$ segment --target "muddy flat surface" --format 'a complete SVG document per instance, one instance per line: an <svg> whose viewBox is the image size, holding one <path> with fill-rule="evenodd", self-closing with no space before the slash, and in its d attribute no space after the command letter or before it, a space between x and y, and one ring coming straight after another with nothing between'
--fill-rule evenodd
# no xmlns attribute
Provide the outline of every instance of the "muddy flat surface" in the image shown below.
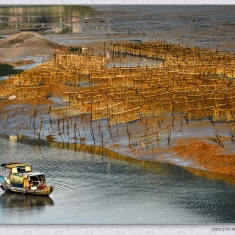
<svg viewBox="0 0 235 235"><path fill-rule="evenodd" d="M164 161L187 167L225 174L234 175L234 152L235 146L229 134L233 123L218 123L212 124L209 120L186 122L180 115L175 122L170 143L164 142L160 144L143 148L139 146L130 148L128 140L128 132L133 133L145 127L161 122L163 127L173 122L172 117L157 118L147 118L141 121L137 121L122 125L114 125L110 128L105 120L90 122L87 117L67 119L64 127L69 131L61 133L62 123L58 126L58 122L50 123L48 109L51 104L58 106L61 101L61 91L77 90L69 86L62 87L53 85L54 93L49 100L33 100L2 101L0 105L1 132L10 135L20 134L29 138L37 139L40 128L43 130L40 138L45 139L48 135L53 135L53 141L66 142L94 145L93 135L96 137L95 145L102 145L102 140L106 148L122 154L147 161ZM206 10L185 12L181 10L176 11L167 22L168 15L167 10L156 16L151 11L148 15L143 7L142 14L135 15L136 11L132 11L130 7L125 8L119 7L114 11L109 6L101 8L97 6L96 9L102 10L101 16L106 20L105 28L96 22L87 24L84 34L69 34L65 35L49 34L41 35L29 32L28 33L14 34L4 39L0 40L1 53L0 60L5 61L11 59L16 65L23 57L44 55L49 57L54 51L66 50L66 46L79 46L92 48L94 54L104 53L104 45L106 50L111 51L111 44L115 41L123 41L137 38L143 40L162 39L179 43L203 46L223 50L234 50L234 45L231 39L234 18L231 14L232 9L224 8L213 8L208 15ZM213 140L217 132L222 137L224 146L220 146ZM134 27L138 22L143 25L151 25L143 30ZM37 118L31 116L37 106ZM78 135L78 127L80 135L85 138L79 140ZM43 126L39 127L42 120ZM77 128L73 129L76 122ZM100 129L103 133L103 140L101 134Z"/></svg>

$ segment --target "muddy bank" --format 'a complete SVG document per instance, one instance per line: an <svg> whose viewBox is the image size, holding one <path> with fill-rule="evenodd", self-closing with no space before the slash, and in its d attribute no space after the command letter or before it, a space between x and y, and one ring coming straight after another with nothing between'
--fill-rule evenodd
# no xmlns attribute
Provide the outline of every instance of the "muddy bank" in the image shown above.
<svg viewBox="0 0 235 235"><path fill-rule="evenodd" d="M7 98L11 95L17 94L17 99L12 101L6 100L0 102L0 131L13 138L23 139L44 140L66 143L105 148L113 153L117 152L121 156L127 156L142 162L150 161L161 162L168 162L201 172L212 172L227 175L231 178L234 174L234 144L231 134L233 122L213 122L207 118L199 118L199 121L186 119L184 113L173 114L161 113L155 117L151 114L145 117L140 117L123 122L110 122L111 116L94 120L95 112L91 113L95 106L95 102L89 103L93 96L82 97L82 94L99 96L103 95L103 89L108 89L103 97L110 98L108 94L117 94L119 98L115 97L110 105L119 104L120 94L130 95L141 91L136 90L132 91L127 87L111 84L87 87L82 87L82 83L88 84L93 79L107 78L95 74L102 70L107 57L76 57L72 55L70 60L63 62L64 58L70 59L67 53L63 57L58 56L34 69L6 81L6 86L1 91ZM76 105L76 111L85 107L87 111L73 115L51 117L52 109L65 109L72 105L73 93L80 92L78 98L84 98L83 102L79 109ZM163 129L167 136L162 139L155 135L154 140L142 141L133 135L137 133L146 133L149 128L163 135ZM121 74L122 70L117 68L111 76L111 80L115 78L119 83L122 78L127 83L129 74ZM128 68L128 71L135 72L133 81L138 82L136 78L137 71L142 77L146 76L146 71L153 68L144 67L137 70ZM131 119L134 111L129 107L125 107ZM111 108L113 115L117 115L120 110ZM99 50L104 43L91 46ZM95 68L91 77L91 66L92 62ZM223 145L215 139L218 134ZM37 51L45 45L38 45ZM170 132L167 132L167 126L171 126ZM82 65L84 58L86 58L86 63ZM29 49L22 46L22 50ZM112 48L111 44L105 46ZM81 66L74 65L79 62ZM145 84L136 87L144 87ZM164 105L167 111L168 105Z"/></svg>
<svg viewBox="0 0 235 235"><path fill-rule="evenodd" d="M205 171L230 175L234 178L235 172L235 155L234 153L228 154L224 154L224 148L219 146L200 141L196 139L194 140L190 140L185 144L178 144L180 145L172 148L176 152L176 156L178 156L182 159L194 160L193 161L195 166L200 168L204 168Z"/></svg>
<svg viewBox="0 0 235 235"><path fill-rule="evenodd" d="M55 142L50 142L50 146L52 147L68 149L75 151L79 151L86 152L94 154L98 154L109 158L123 161L127 162L131 164L139 165L140 167L149 171L157 172L161 172L162 166L158 163L166 162L162 159L155 160L145 159L146 158L140 159L121 154L116 150L111 150L101 146L86 145L80 144L69 143ZM222 159L217 159L217 161L211 164L203 162L189 166L181 166L186 170L198 176L223 181L229 184L235 185L235 180L233 172L221 171L216 168L220 164L224 165L228 163L229 166L229 161ZM181 158L180 154L180 153L184 155L182 159L186 160L195 161L201 161L197 157L193 157L190 155L185 156L185 153L191 151L192 147L189 143L187 147L183 146L172 147L171 150L169 148L168 151L172 151L172 155L177 154ZM196 139L193 143L200 147L206 143L200 142ZM205 155L205 148L204 151L201 151L203 158L210 159L211 155ZM234 162L228 167L223 168L226 170L234 168ZM218 147L214 145L206 144L209 149ZM204 165L209 166L210 164L210 169L205 169ZM229 155L218 155L222 158ZM173 164L170 160L168 163ZM159 149L158 153L162 153ZM235 158L233 155L231 157Z"/></svg>
<svg viewBox="0 0 235 235"><path fill-rule="evenodd" d="M175 164L184 167L194 173L204 176L213 177L205 172L218 173L218 175L213 174L213 176L229 182L233 182L235 162L234 161L235 157L233 153L234 145L229 135L232 124L224 123L217 123L213 125L210 121L194 122L181 122L182 119L180 115L174 117L174 126L170 143L166 140L144 147L140 145L130 145L129 134L158 123L164 126L172 124L172 116L147 118L124 124L120 124L109 126L106 119L98 121L91 121L89 115L77 116L60 120L50 119L49 115L50 107L60 106L61 99L60 98L61 91L75 91L71 86L57 86L53 88L51 99L42 98L38 98L10 101L4 101L0 102L1 133L5 133L11 139L15 142L15 137L21 140L31 139L40 143L41 139L51 142L52 146L60 146L65 147L69 144L78 150L81 148L90 148L89 151L100 154L106 153L122 160L130 159L145 165L149 162L163 162ZM224 147L220 146L212 140L217 132L224 137Z"/></svg>
<svg viewBox="0 0 235 235"><path fill-rule="evenodd" d="M24 57L28 55L32 56L39 55L49 55L47 54L52 53L69 50L66 46L63 46L52 42L46 39L39 34L31 32L19 32L21 33L14 34L6 38L1 39L0 42L0 47L1 51L0 60L5 60L11 58L20 57Z"/></svg>

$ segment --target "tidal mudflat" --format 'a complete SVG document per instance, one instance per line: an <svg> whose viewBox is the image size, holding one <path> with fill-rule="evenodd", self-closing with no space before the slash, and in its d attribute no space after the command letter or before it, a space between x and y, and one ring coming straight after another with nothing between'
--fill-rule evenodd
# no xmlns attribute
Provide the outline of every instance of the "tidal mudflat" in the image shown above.
<svg viewBox="0 0 235 235"><path fill-rule="evenodd" d="M109 8L104 10L100 18L95 17L97 13L90 17L80 21L84 34L77 32L66 34L51 33L16 32L1 39L2 62L16 57L15 62L25 56L41 56L41 64L16 75L10 75L8 79L1 82L0 124L1 132L10 138L42 140L47 140L53 145L68 143L75 146L89 145L95 148L100 147L100 153L107 149L123 156L135 158L143 162L150 161L168 162L182 166L197 174L205 175L233 182L234 166L234 64L233 44L229 40L231 33L231 18L227 8L213 11L222 13L216 16L223 20L220 26L223 31L223 38L215 23L217 19L205 17L205 12L178 15L180 30L175 31L173 25L178 25L176 20L169 21L173 26L165 27L167 13L161 14L159 19L148 17L149 25L142 34L138 27L135 33L129 24L137 21L135 11L131 11L128 7L120 12L111 14ZM185 25L191 30L196 24L198 31L194 38L188 36L190 31L182 31ZM151 32L154 22L158 25L157 29L163 33L157 37ZM128 24L121 24L120 14L129 19ZM143 25L148 25L145 17L142 22ZM205 31L209 24L211 31ZM187 36L190 42L184 41ZM9 100L9 96L17 98ZM164 22L164 28L159 26ZM230 17L229 24L226 17ZM223 14L228 14L224 19Z"/></svg>

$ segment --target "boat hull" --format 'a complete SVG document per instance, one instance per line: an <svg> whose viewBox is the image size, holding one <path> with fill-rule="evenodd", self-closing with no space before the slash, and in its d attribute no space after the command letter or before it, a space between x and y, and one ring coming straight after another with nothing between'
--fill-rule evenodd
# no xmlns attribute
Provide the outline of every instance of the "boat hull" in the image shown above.
<svg viewBox="0 0 235 235"><path fill-rule="evenodd" d="M18 187L14 187L9 185L5 183L3 186L3 187L6 191L11 192L30 195L36 195L45 196L49 196L54 190L54 186L49 186L43 189L37 189L35 190L29 189Z"/></svg>

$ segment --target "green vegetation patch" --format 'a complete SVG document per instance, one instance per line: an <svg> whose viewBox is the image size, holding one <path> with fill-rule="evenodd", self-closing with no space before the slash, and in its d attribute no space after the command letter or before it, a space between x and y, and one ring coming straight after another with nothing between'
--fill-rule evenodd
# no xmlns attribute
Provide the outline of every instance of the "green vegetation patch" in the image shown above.
<svg viewBox="0 0 235 235"><path fill-rule="evenodd" d="M66 34L70 32L71 28L67 26L65 27L61 30L61 34Z"/></svg>
<svg viewBox="0 0 235 235"><path fill-rule="evenodd" d="M14 69L14 67L8 64L2 63L4 64L0 64L0 76L7 76L11 74L17 74L25 70L21 69Z"/></svg>
<svg viewBox="0 0 235 235"><path fill-rule="evenodd" d="M69 51L74 52L82 53L82 47L71 47L70 46Z"/></svg>

